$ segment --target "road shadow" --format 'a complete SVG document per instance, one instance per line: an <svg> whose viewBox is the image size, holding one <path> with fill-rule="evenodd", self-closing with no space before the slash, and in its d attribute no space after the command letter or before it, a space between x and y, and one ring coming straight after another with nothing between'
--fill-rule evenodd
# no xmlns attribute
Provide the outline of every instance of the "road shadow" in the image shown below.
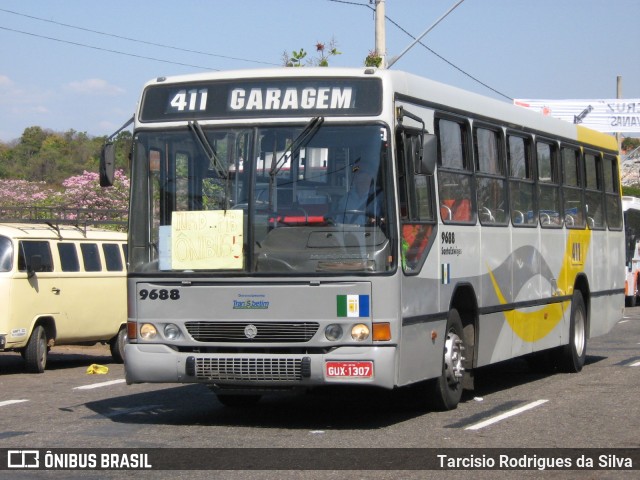
<svg viewBox="0 0 640 480"><path fill-rule="evenodd" d="M399 408L394 392L371 388L327 388L285 393L271 393L264 395L260 402L251 406L234 408L222 406L213 392L203 385L186 385L153 391L111 398L83 404L97 414L118 423L177 425L199 425L317 430L330 429L377 429L405 421L424 414L426 410Z"/></svg>
<svg viewBox="0 0 640 480"><path fill-rule="evenodd" d="M553 376L566 374L557 369L549 359L544 356L533 355L507 360L474 370L474 389L465 391L462 401L467 401L477 396L483 396ZM587 355L585 361L585 368L604 360L608 357Z"/></svg>
<svg viewBox="0 0 640 480"><path fill-rule="evenodd" d="M61 370L86 366L93 364L107 365L114 363L112 356L105 353L105 349L98 347L53 347L47 357L46 371ZM14 352L2 352L0 355L0 376L10 375L25 374L26 370L25 362L20 353ZM108 354L108 346L105 348Z"/></svg>
<svg viewBox="0 0 640 480"><path fill-rule="evenodd" d="M223 406L205 385L191 384L109 398L83 404L97 416L107 418L113 422L131 424L188 425L300 429L311 430L365 430L378 429L403 422L423 415L436 413L428 408L423 398L407 398L420 392L390 391L368 387L324 387L311 390L281 393L266 393L257 405L233 408ZM531 370L528 360L520 358L506 361L476 370L476 388L463 394L462 402L470 402L475 398L536 381L557 373L541 373ZM604 357L587 356L587 366L601 361Z"/></svg>

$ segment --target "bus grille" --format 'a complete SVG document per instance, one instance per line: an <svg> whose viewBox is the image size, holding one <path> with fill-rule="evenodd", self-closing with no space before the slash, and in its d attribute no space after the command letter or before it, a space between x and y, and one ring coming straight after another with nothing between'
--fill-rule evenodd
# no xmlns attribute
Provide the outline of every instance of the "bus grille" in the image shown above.
<svg viewBox="0 0 640 480"><path fill-rule="evenodd" d="M315 322L231 322L194 321L185 323L187 330L194 340L201 342L273 342L280 343L307 342L313 337L319 328L319 324Z"/></svg>
<svg viewBox="0 0 640 480"><path fill-rule="evenodd" d="M195 377L202 380L252 381L301 381L301 359L247 358L195 358Z"/></svg>

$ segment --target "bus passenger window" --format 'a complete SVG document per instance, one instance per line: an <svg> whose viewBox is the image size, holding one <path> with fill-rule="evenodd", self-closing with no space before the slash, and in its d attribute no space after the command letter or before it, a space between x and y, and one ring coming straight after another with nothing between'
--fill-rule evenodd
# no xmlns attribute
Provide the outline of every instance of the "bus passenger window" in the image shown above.
<svg viewBox="0 0 640 480"><path fill-rule="evenodd" d="M566 147L562 147L561 152L563 171L563 193L565 224L567 228L584 228L586 224L584 212L584 203L582 185L582 177L580 173L581 157L580 151L574 148Z"/></svg>
<svg viewBox="0 0 640 480"><path fill-rule="evenodd" d="M604 182L606 201L606 218L609 229L614 230L620 230L623 224L621 210L619 188L619 180L618 163L616 157L606 156L603 161Z"/></svg>
<svg viewBox="0 0 640 480"><path fill-rule="evenodd" d="M506 225L507 219L505 196L506 190L505 185L503 164L501 152L501 137L497 131L477 127L474 131L474 147L476 155L477 183L476 182L478 209L478 214L481 224Z"/></svg>
<svg viewBox="0 0 640 480"><path fill-rule="evenodd" d="M601 168L601 158L599 154L591 153L585 153L584 157L585 163L585 196L587 219L587 226L591 229L604 229L605 225L604 210L603 186Z"/></svg>
<svg viewBox="0 0 640 480"><path fill-rule="evenodd" d="M547 228L560 227L562 224L562 218L560 213L559 168L558 162L557 149L554 144L537 141L536 146L538 173L538 198L539 218L541 226Z"/></svg>
<svg viewBox="0 0 640 480"><path fill-rule="evenodd" d="M536 226L538 217L534 202L534 196L535 186L532 173L532 162L529 138L513 135L508 135L507 139L508 147L507 151L509 168L510 186L509 192L510 196L510 201L511 220L514 226Z"/></svg>
<svg viewBox="0 0 640 480"><path fill-rule="evenodd" d="M472 208L472 192L471 185L472 173L467 151L467 130L465 124L443 119L439 119L436 124L436 133L438 140L439 165L438 174L438 193L440 201L440 214L443 223L475 223L475 215Z"/></svg>

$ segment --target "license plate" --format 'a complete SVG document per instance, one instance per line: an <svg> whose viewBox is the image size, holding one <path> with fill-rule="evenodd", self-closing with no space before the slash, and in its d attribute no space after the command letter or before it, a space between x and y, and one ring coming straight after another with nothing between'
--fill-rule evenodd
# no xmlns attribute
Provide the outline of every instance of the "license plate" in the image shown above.
<svg viewBox="0 0 640 480"><path fill-rule="evenodd" d="M326 377L333 378L373 378L373 362L369 361L352 362L338 361L325 362L325 369Z"/></svg>

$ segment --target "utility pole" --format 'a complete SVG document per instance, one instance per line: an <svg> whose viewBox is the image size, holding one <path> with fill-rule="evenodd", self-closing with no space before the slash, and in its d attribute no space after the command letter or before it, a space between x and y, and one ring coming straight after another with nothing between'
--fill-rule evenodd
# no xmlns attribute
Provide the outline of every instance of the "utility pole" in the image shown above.
<svg viewBox="0 0 640 480"><path fill-rule="evenodd" d="M386 68L387 64L386 57L386 47L385 24L385 0L375 0L375 54L382 58L380 68Z"/></svg>

